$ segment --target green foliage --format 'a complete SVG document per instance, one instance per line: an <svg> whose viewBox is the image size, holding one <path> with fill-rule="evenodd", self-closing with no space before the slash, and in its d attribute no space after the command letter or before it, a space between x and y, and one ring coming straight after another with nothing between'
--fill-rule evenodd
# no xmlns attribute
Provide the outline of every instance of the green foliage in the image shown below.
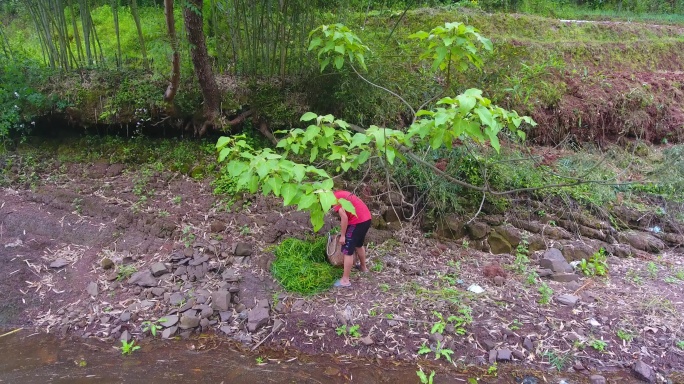
<svg viewBox="0 0 684 384"><path fill-rule="evenodd" d="M435 371L431 371L430 375L428 377L424 372L421 367L416 373L419 379L421 384L433 384L433 380L435 375Z"/></svg>
<svg viewBox="0 0 684 384"><path fill-rule="evenodd" d="M156 337L157 332L162 328L161 323L166 321L166 318L160 318L160 319L152 321L146 320L148 321L143 321L141 328L142 332L146 332L149 330L153 337Z"/></svg>
<svg viewBox="0 0 684 384"><path fill-rule="evenodd" d="M429 32L419 31L409 36L409 38L415 38L421 40L427 40L428 44L421 55L421 59L431 59L433 71L439 69L443 71L448 70L453 63L458 71L465 71L468 67L468 61L479 69L482 65L482 59L478 52L474 40L478 41L486 51L492 51L493 47L491 41L479 34L477 29L472 26L457 22L448 22L441 26L435 27Z"/></svg>
<svg viewBox="0 0 684 384"><path fill-rule="evenodd" d="M588 345L594 349L600 352L605 352L605 348L607 347L607 342L602 340L596 339L591 339L593 340L589 341Z"/></svg>
<svg viewBox="0 0 684 384"><path fill-rule="evenodd" d="M658 267L653 261L649 261L647 264L646 269L651 279L657 279Z"/></svg>
<svg viewBox="0 0 684 384"><path fill-rule="evenodd" d="M472 315L472 310L469 306L461 305L456 315L451 315L445 319L443 315L437 311L433 311L433 313L439 320L433 324L430 333L443 333L448 324L452 324L454 328L454 333L460 335L464 335L466 331L465 327L473 322Z"/></svg>
<svg viewBox="0 0 684 384"><path fill-rule="evenodd" d="M676 340L676 345L678 349L684 350L684 340L678 340L677 342Z"/></svg>
<svg viewBox="0 0 684 384"><path fill-rule="evenodd" d="M558 372L561 372L570 360L572 358L572 354L570 353L561 354L554 351L548 350L542 355L547 358L549 362Z"/></svg>
<svg viewBox="0 0 684 384"><path fill-rule="evenodd" d="M117 281L122 281L129 278L133 273L137 272L137 268L134 265L130 264L126 264L124 265L120 265L117 270Z"/></svg>
<svg viewBox="0 0 684 384"><path fill-rule="evenodd" d="M634 334L628 330L623 329L619 329L615 332L618 337L618 338L626 342L631 342L634 338Z"/></svg>
<svg viewBox="0 0 684 384"><path fill-rule="evenodd" d="M544 305L550 303L551 298L553 294L553 290L548 286L546 282L544 282L539 286L538 291L540 293L539 304Z"/></svg>
<svg viewBox="0 0 684 384"><path fill-rule="evenodd" d="M330 265L327 261L325 254L327 239L322 237L310 242L292 238L286 239L274 249L275 259L272 265L272 272L276 280L288 291L309 295L329 289L337 278L341 277L342 271Z"/></svg>
<svg viewBox="0 0 684 384"><path fill-rule="evenodd" d="M452 362L451 356L454 352L450 349L444 348L439 340L434 348L434 349L424 344L422 344L417 354L422 355L427 354L431 352L435 352L435 360L439 360L442 356L443 357L450 362Z"/></svg>
<svg viewBox="0 0 684 384"><path fill-rule="evenodd" d="M584 275L589 276L606 276L608 269L606 252L604 248L602 248L588 259L590 260L584 259L581 260L579 266Z"/></svg>
<svg viewBox="0 0 684 384"><path fill-rule="evenodd" d="M141 346L133 345L135 344L135 340L131 340L130 342L126 342L125 340L121 340L122 345L120 349L121 350L121 354L125 356L131 354L135 351L141 348L139 347Z"/></svg>
<svg viewBox="0 0 684 384"><path fill-rule="evenodd" d="M361 40L347 27L341 24L334 24L332 25L322 25L311 31L309 35L310 38L309 51L318 50L317 56L319 60L321 72L332 62L337 70L341 70L347 58L352 66L355 60L366 71L364 53L370 49L363 44Z"/></svg>

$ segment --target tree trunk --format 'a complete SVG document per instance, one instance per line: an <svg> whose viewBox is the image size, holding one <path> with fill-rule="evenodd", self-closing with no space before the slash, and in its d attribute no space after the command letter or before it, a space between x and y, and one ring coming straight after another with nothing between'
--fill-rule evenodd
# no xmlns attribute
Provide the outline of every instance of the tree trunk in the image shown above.
<svg viewBox="0 0 684 384"><path fill-rule="evenodd" d="M111 5L113 16L113 20L116 38L117 44L117 68L121 68L123 63L122 52L121 48L119 23L118 14L119 0L112 0Z"/></svg>
<svg viewBox="0 0 684 384"><path fill-rule="evenodd" d="M172 48L173 53L172 56L172 70L170 82L164 95L164 99L167 103L171 103L175 97L178 89L180 78L180 57L178 49L178 42L175 30L175 23L173 14L174 2L173 0L164 0L164 9L168 33Z"/></svg>
<svg viewBox="0 0 684 384"><path fill-rule="evenodd" d="M76 18L76 12L72 0L68 0L68 5L70 9L71 17L72 28L74 36L75 43L77 51L78 61L79 67L84 61L83 55L84 57L83 50L81 44L81 40L77 23Z"/></svg>
<svg viewBox="0 0 684 384"><path fill-rule="evenodd" d="M186 28L191 49L191 56L196 75L201 89L204 103L204 115L205 121L199 132L200 136L204 134L208 126L217 124L220 111L220 96L218 86L214 77L205 41L205 36L203 30L203 19L202 14L203 4L203 0L188 0L183 11Z"/></svg>
<svg viewBox="0 0 684 384"><path fill-rule="evenodd" d="M142 55L143 65L146 70L149 70L149 64L147 58L147 54L141 24L139 15L138 11L137 0L131 0L131 12L135 22L138 36L138 39L141 46L141 51Z"/></svg>

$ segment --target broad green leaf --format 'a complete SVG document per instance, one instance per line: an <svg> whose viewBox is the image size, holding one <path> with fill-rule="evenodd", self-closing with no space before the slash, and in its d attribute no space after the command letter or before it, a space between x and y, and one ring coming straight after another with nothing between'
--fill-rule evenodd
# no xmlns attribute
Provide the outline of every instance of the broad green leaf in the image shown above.
<svg viewBox="0 0 684 384"><path fill-rule="evenodd" d="M342 198L341 198L337 200L337 201L341 206L344 210L354 215L356 215L356 211L354 206L353 205L349 200Z"/></svg>
<svg viewBox="0 0 684 384"><path fill-rule="evenodd" d="M359 153L356 159L356 161L359 165L363 164L368 160L370 156L370 152L368 151L363 151Z"/></svg>
<svg viewBox="0 0 684 384"><path fill-rule="evenodd" d="M412 34L407 37L411 38L424 39L428 37L429 35L427 32L423 31L419 31L417 32Z"/></svg>
<svg viewBox="0 0 684 384"><path fill-rule="evenodd" d="M336 69L340 70L343 66L344 62L344 58L341 56L336 56L334 60L334 64L336 68Z"/></svg>
<svg viewBox="0 0 684 384"><path fill-rule="evenodd" d="M320 71L323 72L326 67L327 67L330 62L330 58L328 57L325 58L325 59L320 62Z"/></svg>
<svg viewBox="0 0 684 384"><path fill-rule="evenodd" d="M340 166L344 172L348 171L351 166L351 164L347 162L343 162L345 163L341 163Z"/></svg>
<svg viewBox="0 0 684 384"><path fill-rule="evenodd" d="M269 178L267 182L266 183L271 189L273 193L276 197L280 196L281 189L283 182L281 178L276 176Z"/></svg>
<svg viewBox="0 0 684 384"><path fill-rule="evenodd" d="M469 95L464 94L456 96L459 103L459 112L464 116L472 110L476 104L477 100L474 96L470 95Z"/></svg>
<svg viewBox="0 0 684 384"><path fill-rule="evenodd" d="M228 148L222 148L220 152L219 151L218 162L223 162L228 155L232 152L232 150Z"/></svg>
<svg viewBox="0 0 684 384"><path fill-rule="evenodd" d="M495 121L491 113L487 108L480 106L474 110L475 112L479 117L481 122L485 125L492 127L495 125Z"/></svg>
<svg viewBox="0 0 684 384"><path fill-rule="evenodd" d="M301 195L299 201L297 205L297 210L301 211L302 210L307 209L313 205L318 200L316 195L312 193L308 194L305 194Z"/></svg>
<svg viewBox="0 0 684 384"><path fill-rule="evenodd" d="M316 158L318 154L319 150L317 146L314 146L311 150L310 160L311 164Z"/></svg>
<svg viewBox="0 0 684 384"><path fill-rule="evenodd" d="M318 115L312 112L305 112L300 119L300 121L309 121L317 118L318 116Z"/></svg>
<svg viewBox="0 0 684 384"><path fill-rule="evenodd" d="M216 149L224 147L227 143L231 141L231 138L223 136L219 138L216 144Z"/></svg>
<svg viewBox="0 0 684 384"><path fill-rule="evenodd" d="M249 192L253 194L257 192L259 185L259 177L256 175L252 175L250 179L248 187L249 191Z"/></svg>
<svg viewBox="0 0 684 384"><path fill-rule="evenodd" d="M324 212L325 212L329 211L331 207L337 203L337 199L332 191L320 191L322 192L318 193L319 198L321 207L323 211Z"/></svg>
<svg viewBox="0 0 684 384"><path fill-rule="evenodd" d="M343 45L336 45L334 50L336 50L334 51L343 55L345 54L345 46Z"/></svg>
<svg viewBox="0 0 684 384"><path fill-rule="evenodd" d="M320 37L313 38L310 42L308 49L310 51L321 45L322 41Z"/></svg>
<svg viewBox="0 0 684 384"><path fill-rule="evenodd" d="M498 154L500 151L500 145L498 137L496 134L494 134L489 136L490 138L490 143L491 145L496 151Z"/></svg>
<svg viewBox="0 0 684 384"><path fill-rule="evenodd" d="M320 209L317 205L313 205L310 211L311 222L314 230L316 232L321 229L324 223L324 214L325 212Z"/></svg>
<svg viewBox="0 0 684 384"><path fill-rule="evenodd" d="M332 189L334 186L334 182L332 178L328 178L324 180L321 183L322 188L328 190L332 190Z"/></svg>
<svg viewBox="0 0 684 384"><path fill-rule="evenodd" d="M287 183L282 186L281 191L284 206L290 205L296 196L298 192L298 188L297 184L291 183Z"/></svg>
<svg viewBox="0 0 684 384"><path fill-rule="evenodd" d="M393 165L396 154L393 148L387 148L386 154L388 162Z"/></svg>
<svg viewBox="0 0 684 384"><path fill-rule="evenodd" d="M353 136L351 143L349 147L350 150L362 144L366 144L368 142L368 138L365 134L358 132Z"/></svg>
<svg viewBox="0 0 684 384"><path fill-rule="evenodd" d="M306 170L305 166L300 164L296 164L293 168L292 170L294 177L297 182L301 182L305 176Z"/></svg>

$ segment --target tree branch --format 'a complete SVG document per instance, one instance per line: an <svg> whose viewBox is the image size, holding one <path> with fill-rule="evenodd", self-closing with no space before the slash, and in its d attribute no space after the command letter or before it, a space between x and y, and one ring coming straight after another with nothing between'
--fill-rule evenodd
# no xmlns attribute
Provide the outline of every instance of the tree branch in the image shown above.
<svg viewBox="0 0 684 384"><path fill-rule="evenodd" d="M351 64L350 65L354 71L362 80L371 85L378 88L383 90L391 94L399 99L411 110L413 118L414 116L415 118L416 113L412 106L404 99L401 96L394 92L386 88L376 84L368 80L359 73L355 67Z"/></svg>

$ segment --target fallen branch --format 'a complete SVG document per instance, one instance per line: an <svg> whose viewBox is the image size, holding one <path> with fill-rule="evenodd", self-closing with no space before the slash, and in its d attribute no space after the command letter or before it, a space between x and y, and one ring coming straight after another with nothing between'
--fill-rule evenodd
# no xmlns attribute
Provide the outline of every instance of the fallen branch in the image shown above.
<svg viewBox="0 0 684 384"><path fill-rule="evenodd" d="M22 330L23 330L23 328L19 328L14 330L1 335L0 334L0 338L13 334Z"/></svg>

